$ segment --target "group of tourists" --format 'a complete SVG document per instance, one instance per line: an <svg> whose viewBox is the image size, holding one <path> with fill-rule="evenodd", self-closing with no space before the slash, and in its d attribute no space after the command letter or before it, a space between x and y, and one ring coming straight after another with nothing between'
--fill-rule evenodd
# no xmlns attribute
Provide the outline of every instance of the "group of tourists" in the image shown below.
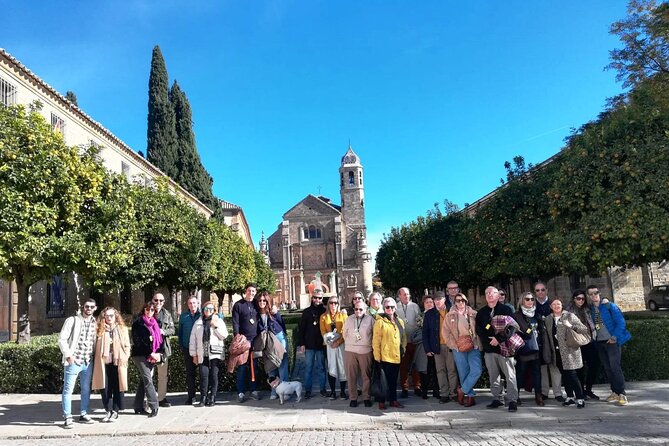
<svg viewBox="0 0 669 446"><path fill-rule="evenodd" d="M455 401L466 408L476 404L474 387L480 377L484 363L488 371L493 399L488 408L506 407L514 413L522 403L518 389L533 391L535 404L543 407L551 389L556 401L583 409L586 399L599 400L591 388L602 366L612 388L606 401L626 406L625 382L621 364L621 346L631 338L619 307L600 296L597 286L575 291L565 311L561 299L548 299L546 284L537 281L533 292L522 293L517 309L505 302L506 293L491 286L485 290L486 305L475 311L455 281L450 281L445 291L423 296L419 305L412 299L408 287L398 290L397 300L372 292L367 299L358 291L352 298L352 308L343 309L336 294L323 302L324 292L316 283L309 286L311 305L302 311L295 342L298 354L304 354L303 398L311 399L315 380L322 397L349 400L350 407L357 407L360 396L365 407L372 407L372 397L380 409L403 407L398 397L408 398L410 381L415 394L425 399L436 396L441 404ZM165 297L157 292L132 322L132 344L123 318L115 308L106 306L95 320L96 301L87 299L79 314L66 319L57 342L63 355L64 375L62 402L65 429L73 427L71 396L78 377L81 389L80 423L94 423L88 413L91 390L100 390L105 415L101 422L117 421L128 386L127 374L129 358L136 364L140 377L133 404L134 413L155 417L159 408L172 405L166 398L168 365L172 350L169 339L176 331L171 313L164 308ZM288 346L285 324L269 293L258 293L255 284L246 285L244 295L232 308L233 339L227 346L228 329L214 302L205 302L201 309L196 295L188 298L188 309L179 316L178 341L183 354L187 389L186 405L213 406L217 400L219 368L226 358L228 372L236 371L237 402L242 403L248 398L259 399L256 378L261 367L272 382L270 399L276 399L280 383L289 383ZM200 399L196 400L196 373L200 375ZM158 388L153 385L153 373L157 368Z"/></svg>

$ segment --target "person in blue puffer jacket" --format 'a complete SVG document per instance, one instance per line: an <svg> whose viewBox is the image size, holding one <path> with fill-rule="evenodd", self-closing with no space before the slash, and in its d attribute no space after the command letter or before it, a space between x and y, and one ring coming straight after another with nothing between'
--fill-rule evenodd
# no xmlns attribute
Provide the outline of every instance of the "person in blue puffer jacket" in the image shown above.
<svg viewBox="0 0 669 446"><path fill-rule="evenodd" d="M605 299L601 299L598 287L592 285L587 288L588 298L592 301L591 316L595 326L595 340L600 359L610 383L612 394L605 400L620 406L627 405L628 401L625 391L625 380L621 364L621 348L631 337L620 309L613 303Z"/></svg>

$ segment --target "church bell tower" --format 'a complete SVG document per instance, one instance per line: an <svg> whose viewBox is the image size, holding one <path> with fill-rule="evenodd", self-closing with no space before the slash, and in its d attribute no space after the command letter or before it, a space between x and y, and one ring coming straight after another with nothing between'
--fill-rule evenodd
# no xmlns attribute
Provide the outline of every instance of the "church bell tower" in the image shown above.
<svg viewBox="0 0 669 446"><path fill-rule="evenodd" d="M346 245L353 255L355 264L359 269L362 282L362 288L367 296L372 290L372 276L371 255L367 249L365 214L364 189L363 167L358 156L349 144L348 150L342 158L339 170L340 178L341 212L347 240Z"/></svg>

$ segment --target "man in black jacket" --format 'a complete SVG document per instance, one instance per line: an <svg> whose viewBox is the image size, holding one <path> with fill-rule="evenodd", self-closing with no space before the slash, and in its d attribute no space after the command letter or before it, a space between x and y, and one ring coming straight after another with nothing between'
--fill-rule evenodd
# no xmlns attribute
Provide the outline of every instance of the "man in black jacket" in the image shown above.
<svg viewBox="0 0 669 446"><path fill-rule="evenodd" d="M507 386L508 411L517 412L518 387L516 381L515 366L515 359L511 357L506 357L501 354L500 343L506 340L504 333L495 333L492 321L492 317L503 315L511 316L512 312L510 308L499 302L499 291L491 286L486 288L485 293L487 305L478 310L476 317L476 332L480 339L483 347L485 363L489 373L493 400L487 407L493 409L504 405L502 392L501 373L505 375Z"/></svg>
<svg viewBox="0 0 669 446"><path fill-rule="evenodd" d="M324 347L323 338L320 331L320 317L325 311L322 301L323 297L323 290L318 287L310 289L311 295L311 305L303 310L299 324L297 344L300 352L305 354L305 374L304 379L305 399L309 399L311 395L314 367L316 370L316 377L319 383L321 396L326 397L326 381Z"/></svg>
<svg viewBox="0 0 669 446"><path fill-rule="evenodd" d="M243 299L239 300L233 305L232 312L232 322L234 335L241 334L245 336L252 346L255 338L258 332L258 323L259 315L255 305L254 298L257 292L257 287L255 283L250 283L245 286L245 293ZM256 400L260 399L259 395L256 389L256 382L250 372L251 362L253 367L257 367L258 363L257 358L253 359L252 348L249 352L249 357L248 361L237 368L236 385L238 396L238 402L242 403L246 399L244 391L247 380L250 374L251 381L249 386L250 394L252 399Z"/></svg>

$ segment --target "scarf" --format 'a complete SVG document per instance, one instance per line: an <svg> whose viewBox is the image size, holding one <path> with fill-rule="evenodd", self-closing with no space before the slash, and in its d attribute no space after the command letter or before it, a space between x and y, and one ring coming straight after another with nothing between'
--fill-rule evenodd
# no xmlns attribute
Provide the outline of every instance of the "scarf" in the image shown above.
<svg viewBox="0 0 669 446"><path fill-rule="evenodd" d="M145 314L141 316L144 324L149 331L152 339L152 353L155 353L160 347L162 343L162 337L159 326L155 318L147 318Z"/></svg>
<svg viewBox="0 0 669 446"><path fill-rule="evenodd" d="M203 318L203 343L207 343L208 344L210 340L210 332L211 334L210 326L211 320L213 315L207 318Z"/></svg>
<svg viewBox="0 0 669 446"><path fill-rule="evenodd" d="M101 349L103 361L106 364L112 362L109 360L111 348L113 341L113 333L116 325L112 326L105 323L104 330L102 337L102 344ZM112 351L111 360L115 359Z"/></svg>
<svg viewBox="0 0 669 446"><path fill-rule="evenodd" d="M523 305L522 309L522 313L527 317L532 318L535 316L536 306L534 306L530 308L525 308Z"/></svg>

